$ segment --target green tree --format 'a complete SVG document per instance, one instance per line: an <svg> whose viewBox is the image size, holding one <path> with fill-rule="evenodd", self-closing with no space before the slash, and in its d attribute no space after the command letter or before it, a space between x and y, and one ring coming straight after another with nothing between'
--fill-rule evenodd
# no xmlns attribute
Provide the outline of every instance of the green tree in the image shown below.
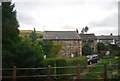
<svg viewBox="0 0 120 81"><path fill-rule="evenodd" d="M82 49L82 52L84 56L93 54L93 50L90 45L89 43L85 43Z"/></svg>
<svg viewBox="0 0 120 81"><path fill-rule="evenodd" d="M37 34L35 29L34 27L34 31L31 32L29 36L32 42L36 41L37 37Z"/></svg>
<svg viewBox="0 0 120 81"><path fill-rule="evenodd" d="M8 2L4 3L3 1L2 6L2 14L3 14L2 18L3 22L2 20L3 25L2 32L3 30L2 35L3 33L2 39L3 37L2 43L3 41L2 50L2 60L3 68L14 67L12 66L23 67L40 67L39 63L40 65L41 60L43 60L43 56L44 54L42 48L42 46L37 42L31 42L29 38L24 40L21 40L19 37L18 22L16 18L16 11L14 9L14 4L11 4L11 2ZM4 75L4 72L3 73Z"/></svg>
<svg viewBox="0 0 120 81"><path fill-rule="evenodd" d="M13 43L19 40L19 32L18 28L19 26L18 22L16 18L16 10L14 10L14 8L15 4L11 4L11 2L3 2L2 5L2 39L3 47L8 45L9 43L9 46L13 44L11 43Z"/></svg>
<svg viewBox="0 0 120 81"><path fill-rule="evenodd" d="M43 44L43 49L46 56L47 54L47 58L56 57L58 53L61 49L62 47L62 43L56 44L55 44L51 41L44 41Z"/></svg>
<svg viewBox="0 0 120 81"><path fill-rule="evenodd" d="M85 28L82 28L81 33L84 34Z"/></svg>
<svg viewBox="0 0 120 81"><path fill-rule="evenodd" d="M84 29L85 33L86 31L86 34L89 29L87 25Z"/></svg>
<svg viewBox="0 0 120 81"><path fill-rule="evenodd" d="M106 47L104 43L97 43L97 48L99 52L102 51L106 50Z"/></svg>
<svg viewBox="0 0 120 81"><path fill-rule="evenodd" d="M19 30L18 29L19 25L17 20L16 17L16 10L14 10L14 8L15 4L13 4L10 2L3 2L2 5L2 50L3 54L2 52L3 60L2 58L3 66L4 68L4 65L8 64L9 66L9 63L7 63L7 59L5 58L9 57L10 58L9 56L13 56L10 54L12 54L11 50L12 48L15 44L16 43L19 41L20 41L19 34ZM9 60L10 61L13 59Z"/></svg>

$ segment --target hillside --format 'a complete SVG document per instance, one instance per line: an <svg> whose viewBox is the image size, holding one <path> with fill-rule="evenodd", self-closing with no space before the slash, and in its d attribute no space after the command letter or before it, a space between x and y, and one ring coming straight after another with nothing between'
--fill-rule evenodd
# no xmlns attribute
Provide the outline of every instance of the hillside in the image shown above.
<svg viewBox="0 0 120 81"><path fill-rule="evenodd" d="M20 32L19 36L23 38L29 36L29 34L33 31L31 30L20 30ZM41 31L36 31L36 32L38 36L38 37L43 36L43 32Z"/></svg>

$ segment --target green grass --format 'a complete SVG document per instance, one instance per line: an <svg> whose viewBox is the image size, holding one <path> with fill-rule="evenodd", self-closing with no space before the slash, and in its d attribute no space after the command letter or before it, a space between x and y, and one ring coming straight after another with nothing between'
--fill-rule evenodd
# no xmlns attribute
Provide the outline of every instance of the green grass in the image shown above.
<svg viewBox="0 0 120 81"><path fill-rule="evenodd" d="M113 64L117 62L118 60L119 59L114 57L116 56L106 56L103 58L99 60L101 61L97 64L94 64L96 65L91 67L89 72L87 73L91 73L93 74L88 74L82 78L87 79L102 79L103 78L103 74L102 73L100 74L96 74L96 72L103 72L104 70L104 66L98 66L100 65L109 64ZM110 71L118 69L117 68L117 66L109 66L108 69ZM108 74L110 75L113 73Z"/></svg>
<svg viewBox="0 0 120 81"><path fill-rule="evenodd" d="M29 34L34 30L20 30L20 32L19 36L23 38L29 36ZM41 31L37 31L35 32L39 35L43 35L43 32Z"/></svg>

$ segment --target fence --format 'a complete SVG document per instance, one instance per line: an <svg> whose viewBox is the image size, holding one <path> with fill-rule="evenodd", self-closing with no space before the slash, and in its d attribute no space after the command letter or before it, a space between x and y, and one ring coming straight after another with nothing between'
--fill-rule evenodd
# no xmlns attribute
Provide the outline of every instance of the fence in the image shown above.
<svg viewBox="0 0 120 81"><path fill-rule="evenodd" d="M119 70L112 71L108 71L108 67L111 66L118 66L118 64L106 64L104 65L95 65L95 67L103 66L101 67L105 68L103 70L103 72L93 72L95 73L91 72L93 73L88 72L84 73L85 72L81 73L81 68L86 68L91 67L91 65L87 66L79 66L81 65L73 66L59 67L51 67L49 64L48 67L40 68L16 68L16 66L13 66L13 68L0 69L2 70L5 71L11 70L12 71L12 75L10 76L2 76L2 78L11 78L14 80L12 81L17 81L17 78L23 78L38 77L48 77L46 78L50 80L52 78L50 77L63 76L74 76L76 80L77 79L82 79L83 74L85 76L87 74L91 74L98 73L96 74L101 73L103 74L103 79L108 79L108 74L109 72L113 72L117 71L118 73ZM39 75L25 76L17 76L17 71L19 70L24 70L22 71L27 70L47 70L47 75ZM51 70L54 69L68 69L69 68L74 68L76 71L76 73L72 74L51 74Z"/></svg>

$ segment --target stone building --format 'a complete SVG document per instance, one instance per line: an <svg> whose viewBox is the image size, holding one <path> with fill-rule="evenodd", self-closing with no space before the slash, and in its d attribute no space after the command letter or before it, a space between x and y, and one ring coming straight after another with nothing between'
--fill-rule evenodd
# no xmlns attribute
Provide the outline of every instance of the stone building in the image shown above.
<svg viewBox="0 0 120 81"><path fill-rule="evenodd" d="M97 43L97 39L94 33L90 33L92 34L79 34L80 38L81 36L82 45L83 47L85 43L89 43L94 50L95 51L96 51Z"/></svg>
<svg viewBox="0 0 120 81"><path fill-rule="evenodd" d="M118 44L118 40L119 42L118 37L120 36L116 35L100 35L102 36L97 36L97 42L103 42L101 43L109 42L111 44Z"/></svg>
<svg viewBox="0 0 120 81"><path fill-rule="evenodd" d="M82 56L81 40L81 38L79 36L78 32L76 31L45 31L43 35L43 39L47 41L53 41L55 44L62 43L62 47L60 51L59 52L58 57L63 57L68 58Z"/></svg>

